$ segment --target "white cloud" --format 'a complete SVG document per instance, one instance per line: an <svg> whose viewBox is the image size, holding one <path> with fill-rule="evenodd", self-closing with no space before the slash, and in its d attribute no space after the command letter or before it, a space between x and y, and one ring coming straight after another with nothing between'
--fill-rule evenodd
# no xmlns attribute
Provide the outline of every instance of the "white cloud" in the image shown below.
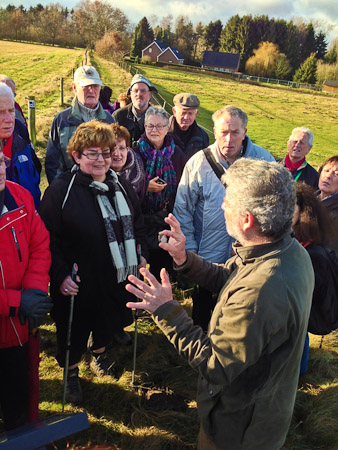
<svg viewBox="0 0 338 450"><path fill-rule="evenodd" d="M157 15L159 22L162 17L168 14L173 14L174 22L178 15L186 15L195 25L200 21L205 24L220 19L224 25L230 17L236 14L242 16L246 14L259 15L268 15L269 17L282 18L288 21L294 17L300 17L306 20L320 20L332 28L329 34L331 39L338 36L338 2L335 0L238 0L232 4L223 0L215 0L211 1L201 0L137 0L108 0L111 5L122 9L129 18L132 23L136 25L145 15L148 19L151 15ZM0 0L0 6L5 7L10 3L18 6L23 3L22 0ZM27 8L40 2L44 5L50 3L50 0L29 0L24 3ZM59 0L60 3L69 8L76 6L79 0Z"/></svg>

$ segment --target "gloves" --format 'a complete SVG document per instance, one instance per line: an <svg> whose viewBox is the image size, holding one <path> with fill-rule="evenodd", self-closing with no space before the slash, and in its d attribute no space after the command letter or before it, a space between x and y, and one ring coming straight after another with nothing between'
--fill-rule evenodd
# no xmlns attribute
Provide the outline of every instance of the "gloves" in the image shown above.
<svg viewBox="0 0 338 450"><path fill-rule="evenodd" d="M46 317L47 313L51 311L52 305L52 300L47 293L41 290L37 289L23 289L21 295L21 300L19 309L18 313L19 319L21 324L24 325L26 321L26 318L28 318L30 327L38 326L41 321Z"/></svg>

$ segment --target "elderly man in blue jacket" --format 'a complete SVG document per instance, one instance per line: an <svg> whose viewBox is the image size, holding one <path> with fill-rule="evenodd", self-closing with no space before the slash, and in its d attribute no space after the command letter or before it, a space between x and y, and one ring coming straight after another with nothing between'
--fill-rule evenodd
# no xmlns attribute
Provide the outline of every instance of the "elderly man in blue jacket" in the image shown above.
<svg viewBox="0 0 338 450"><path fill-rule="evenodd" d="M233 239L228 233L222 212L220 208L225 193L225 189L219 177L239 158L251 158L274 161L273 157L268 151L252 142L246 133L248 120L247 114L236 106L225 106L213 114L215 142L206 149L200 151L188 160L178 187L174 209L174 214L180 222L182 230L186 237L186 248L196 253L209 261L216 263L225 263L230 256ZM193 318L206 332L215 300L211 293L206 289L196 286L193 296Z"/></svg>

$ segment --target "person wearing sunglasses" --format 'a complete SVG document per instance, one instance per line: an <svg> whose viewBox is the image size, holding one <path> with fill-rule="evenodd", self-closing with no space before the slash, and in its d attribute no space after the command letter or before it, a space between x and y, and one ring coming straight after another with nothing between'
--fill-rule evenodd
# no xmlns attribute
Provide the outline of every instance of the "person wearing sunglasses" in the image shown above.
<svg viewBox="0 0 338 450"><path fill-rule="evenodd" d="M55 179L46 191L40 206L40 214L50 232L52 260L51 275L51 291L54 302L52 316L56 323L57 335L57 361L64 368L69 317L69 297L75 295L73 322L71 330L71 341L67 379L66 401L79 405L83 398L78 365L87 348L87 342L90 335L92 356L91 369L98 376L116 374L116 366L107 355L106 348L113 340L116 333L123 333L123 328L132 323L132 316L125 306L124 284L128 274L137 274L139 262L145 265L145 260L141 257L137 247L144 253L146 249L144 238L145 233L139 201L131 184L118 176L111 168L111 156L117 144L110 125L97 121L90 121L79 126L70 141L67 152L73 164L73 168ZM78 275L76 281L72 280L71 274L74 262L78 265Z"/></svg>

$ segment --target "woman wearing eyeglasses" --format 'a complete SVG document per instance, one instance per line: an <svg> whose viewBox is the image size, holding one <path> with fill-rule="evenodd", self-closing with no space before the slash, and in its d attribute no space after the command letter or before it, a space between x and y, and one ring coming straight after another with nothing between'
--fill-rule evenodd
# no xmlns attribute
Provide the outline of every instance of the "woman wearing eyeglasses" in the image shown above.
<svg viewBox="0 0 338 450"><path fill-rule="evenodd" d="M126 127L117 124L110 124L116 140L116 145L112 154L111 167L118 175L129 181L132 185L141 203L143 201L145 193L145 173L142 159L139 154L135 153L133 149L130 148L130 134Z"/></svg>
<svg viewBox="0 0 338 450"><path fill-rule="evenodd" d="M172 266L172 262L169 254L158 247L158 232L168 227L163 220L173 209L178 184L180 180L184 166L187 160L186 156L180 148L176 146L172 137L168 132L169 126L169 115L162 107L149 107L146 112L145 117L145 132L139 140L138 144L134 149L142 158L145 168L147 191L142 205L147 233L147 240L150 253L149 258L152 273L159 279L160 268L165 267L170 270Z"/></svg>
<svg viewBox="0 0 338 450"><path fill-rule="evenodd" d="M125 305L124 285L128 275L136 272L141 258L136 246L145 251L143 219L138 200L132 187L127 181L118 178L115 172L110 169L112 153L116 143L111 127L101 122L91 121L80 125L71 139L67 151L74 164L71 170L57 177L45 192L39 211L51 235L52 266L51 271L51 293L54 303L52 314L57 326L57 359L61 367L64 366L69 315L69 297L75 294L66 400L77 404L82 401L82 391L78 376L78 364L82 355L86 351L88 338L92 334L92 351L93 357L91 368L97 375L114 375L113 365L106 354L106 346L111 342L114 335L123 331L123 327L131 323L132 318ZM76 283L71 278L72 267L75 262L78 266L78 275Z"/></svg>

